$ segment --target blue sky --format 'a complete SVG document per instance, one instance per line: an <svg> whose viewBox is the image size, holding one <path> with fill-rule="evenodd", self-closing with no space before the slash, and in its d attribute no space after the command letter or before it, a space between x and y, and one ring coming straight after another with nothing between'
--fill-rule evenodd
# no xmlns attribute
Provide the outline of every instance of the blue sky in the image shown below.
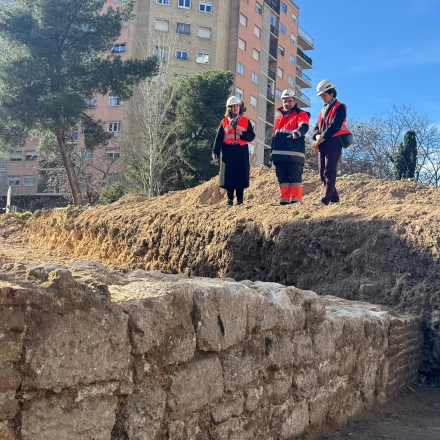
<svg viewBox="0 0 440 440"><path fill-rule="evenodd" d="M315 39L315 50L306 52L313 60L313 69L304 72L313 79L313 89L304 89L305 94L312 98L312 120L315 120L323 102L315 93L317 83L323 79L331 79L337 84L338 98L348 106L348 117L365 121L376 114L384 114L395 105L403 103L409 104L419 113L429 115L434 122L440 124L440 27L440 0L372 0L368 1L352 0L295 0L300 8L300 26Z"/></svg>

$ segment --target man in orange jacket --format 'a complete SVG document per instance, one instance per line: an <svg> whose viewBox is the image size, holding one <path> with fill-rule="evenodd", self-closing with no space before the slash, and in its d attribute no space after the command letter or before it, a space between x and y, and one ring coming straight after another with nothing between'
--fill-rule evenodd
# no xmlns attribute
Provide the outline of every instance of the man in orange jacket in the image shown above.
<svg viewBox="0 0 440 440"><path fill-rule="evenodd" d="M280 187L280 204L285 205L292 203L297 203L302 201L302 177L305 160L305 141L304 137L309 128L309 122L310 114L301 110L298 106L295 99L295 93L292 89L287 89L282 92L283 107L277 109L281 113L275 121L271 150L271 159L276 168L276 173Z"/></svg>

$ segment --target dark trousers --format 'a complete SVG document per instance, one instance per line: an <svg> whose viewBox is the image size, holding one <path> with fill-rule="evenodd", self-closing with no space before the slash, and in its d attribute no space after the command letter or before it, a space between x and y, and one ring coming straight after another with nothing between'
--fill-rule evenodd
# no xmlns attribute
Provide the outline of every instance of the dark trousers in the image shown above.
<svg viewBox="0 0 440 440"><path fill-rule="evenodd" d="M238 203L239 202L243 202L244 194L244 188L234 188L228 187L226 188L227 192L227 197L229 200L233 200L234 196L234 190L235 190Z"/></svg>
<svg viewBox="0 0 440 440"><path fill-rule="evenodd" d="M342 152L342 148L337 138L334 137L328 141L323 142L320 146L320 150L318 154L318 162L320 177L324 185L323 195L321 201L327 205L331 202L335 203L339 202L339 196L336 189L337 166Z"/></svg>

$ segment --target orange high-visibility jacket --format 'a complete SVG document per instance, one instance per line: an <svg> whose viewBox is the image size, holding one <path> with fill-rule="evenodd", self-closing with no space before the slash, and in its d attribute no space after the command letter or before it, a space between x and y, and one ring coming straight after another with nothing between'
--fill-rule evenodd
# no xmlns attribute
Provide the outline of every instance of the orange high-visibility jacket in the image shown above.
<svg viewBox="0 0 440 440"><path fill-rule="evenodd" d="M222 120L222 124L224 131L224 135L223 142L227 144L231 144L236 141L242 146L249 144L238 136L237 137L236 129L233 128L228 117L226 117ZM237 125L241 130L243 132L247 131L249 121L247 117L241 116L239 120Z"/></svg>
<svg viewBox="0 0 440 440"><path fill-rule="evenodd" d="M327 127L333 123L335 117L336 111L340 105L345 105L338 101L337 100L330 109L324 119L322 115L322 110L319 114L318 119L318 124L319 132L322 133L323 121ZM339 131L332 136L333 137L339 136L345 134L349 134L351 133L346 124L346 119L345 119Z"/></svg>
<svg viewBox="0 0 440 440"><path fill-rule="evenodd" d="M298 107L296 105L293 110L284 115L280 108L281 113L275 121L274 130L274 134L272 140L272 161L274 162L279 161L305 163L305 141L304 136L308 129L309 123L309 114ZM302 132L298 129L303 126L307 128ZM299 138L293 138L294 133L298 133Z"/></svg>

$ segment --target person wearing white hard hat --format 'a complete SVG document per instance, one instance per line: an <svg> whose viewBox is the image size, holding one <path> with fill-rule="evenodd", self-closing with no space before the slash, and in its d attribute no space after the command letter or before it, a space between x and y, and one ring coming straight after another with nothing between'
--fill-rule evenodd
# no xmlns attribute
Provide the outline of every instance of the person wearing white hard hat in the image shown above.
<svg viewBox="0 0 440 440"><path fill-rule="evenodd" d="M213 161L220 163L219 186L226 189L227 193L227 205L233 205L234 191L237 199L237 205L243 204L244 194L244 189L249 187L249 178L250 170L248 142L251 142L255 137L253 126L247 117L243 116L244 108L240 99L236 96L232 96L227 100L226 107L226 112L218 130L212 152Z"/></svg>
<svg viewBox="0 0 440 440"><path fill-rule="evenodd" d="M300 109L297 104L295 98L295 93L292 89L287 89L282 92L281 97L284 105L278 109L280 113L274 124L274 131L272 139L271 154L271 159L275 166L280 189L280 205L302 202L302 177L305 158L305 135L309 128L309 122L310 114Z"/></svg>
<svg viewBox="0 0 440 440"><path fill-rule="evenodd" d="M339 196L336 187L337 166L342 153L342 148L350 145L352 141L352 135L346 124L346 106L336 99L337 95L336 86L331 80L322 80L317 87L317 95L321 97L323 101L323 107L318 117L318 121L315 127L312 135L315 142L315 148L318 152L318 165L321 180L324 186L321 203L327 206L330 202L335 203L339 203Z"/></svg>

